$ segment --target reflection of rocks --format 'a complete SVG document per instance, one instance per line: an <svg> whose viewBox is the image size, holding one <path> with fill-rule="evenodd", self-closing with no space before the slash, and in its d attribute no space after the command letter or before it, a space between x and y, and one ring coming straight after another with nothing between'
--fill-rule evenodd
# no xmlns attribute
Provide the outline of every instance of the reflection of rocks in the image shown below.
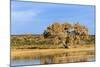
<svg viewBox="0 0 100 67"><path fill-rule="evenodd" d="M68 23L61 24L57 22L53 24L47 27L48 28L44 31L43 35L44 33L44 38L48 38L51 39L51 37L54 41L54 45L57 45L62 44L62 47L63 45L66 49L69 45L70 46L74 44L80 44L82 40L87 40L88 38L88 30L85 26L81 25L78 23L72 25Z"/></svg>

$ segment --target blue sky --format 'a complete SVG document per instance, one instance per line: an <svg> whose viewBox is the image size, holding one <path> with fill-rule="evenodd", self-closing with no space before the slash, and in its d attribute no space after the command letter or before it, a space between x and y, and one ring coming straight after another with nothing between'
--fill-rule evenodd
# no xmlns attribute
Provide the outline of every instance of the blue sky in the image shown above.
<svg viewBox="0 0 100 67"><path fill-rule="evenodd" d="M71 24L79 22L81 22L79 23L87 26L89 30L89 34L95 34L95 11L94 13L95 9L95 6L87 6L77 5L65 4L67 5L61 4L56 4L44 3L28 2L15 1L11 1L11 34L18 34L29 33L38 34L43 33L43 32L49 24L51 24L55 22L65 23L66 22L70 22Z"/></svg>

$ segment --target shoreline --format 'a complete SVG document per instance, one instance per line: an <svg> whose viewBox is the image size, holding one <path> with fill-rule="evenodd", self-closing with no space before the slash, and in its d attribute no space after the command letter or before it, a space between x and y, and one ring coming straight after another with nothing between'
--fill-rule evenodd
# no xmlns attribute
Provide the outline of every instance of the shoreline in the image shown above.
<svg viewBox="0 0 100 67"><path fill-rule="evenodd" d="M70 48L69 49L66 49L66 48L57 48L57 49L11 49L11 59L24 59L24 58L33 58L38 56L57 55L57 54L70 53L72 52L73 55L74 52L78 52L79 54L78 55L81 55L81 53L85 53L85 54L90 51L91 52L92 51L94 53L95 56L95 47L93 46L92 47ZM76 56L78 56L76 55Z"/></svg>

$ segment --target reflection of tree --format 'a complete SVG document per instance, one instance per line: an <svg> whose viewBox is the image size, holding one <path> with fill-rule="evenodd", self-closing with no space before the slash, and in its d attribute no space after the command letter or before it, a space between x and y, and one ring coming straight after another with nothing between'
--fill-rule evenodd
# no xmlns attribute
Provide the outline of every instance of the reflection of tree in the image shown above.
<svg viewBox="0 0 100 67"><path fill-rule="evenodd" d="M45 30L43 34L44 36L44 38L52 38L55 40L53 41L57 43L55 44L61 44L65 47L68 47L69 44L69 46L75 44L79 44L88 39L88 29L85 27L87 26L81 25L78 23L72 25L72 24L67 23L61 24L57 22L55 23L51 24L53 25L48 26L46 30Z"/></svg>

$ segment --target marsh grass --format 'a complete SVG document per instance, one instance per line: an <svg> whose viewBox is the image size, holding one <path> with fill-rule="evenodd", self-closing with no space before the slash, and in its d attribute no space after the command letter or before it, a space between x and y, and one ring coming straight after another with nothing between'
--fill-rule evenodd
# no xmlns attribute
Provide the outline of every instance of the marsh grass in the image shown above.
<svg viewBox="0 0 100 67"><path fill-rule="evenodd" d="M12 59L16 59L20 58L18 59L23 58L32 58L41 56L54 55L59 55L64 56L62 55L69 56L79 56L83 55L81 56L95 55L95 52L93 47L89 47L91 48L78 48L64 49L11 49L11 57Z"/></svg>
<svg viewBox="0 0 100 67"><path fill-rule="evenodd" d="M41 44L36 45L38 44L32 45L27 45L23 44L25 45L19 45L21 46L16 45L12 45L11 48L12 49L55 49L60 48L58 49L64 48L59 45L46 44L41 45ZM80 48L84 48L88 47L86 48L94 47L96 46L92 44L88 44L86 45L72 45L74 46L69 48L78 48L76 47Z"/></svg>
<svg viewBox="0 0 100 67"><path fill-rule="evenodd" d="M17 49L20 48L20 49L49 49L49 48L52 48L53 49L53 48L65 48L63 46L61 46L61 44L54 44L55 41L53 39L47 38L46 39L43 38L43 35L34 35L35 36L31 35L30 37L29 35L17 35L15 36L15 35L13 36L13 35L11 35L11 47L12 49L14 48ZM94 36L92 35L90 36L90 40L87 40L85 44L75 45L75 44L72 47L76 47L79 46L79 47L82 46L83 47L83 46L89 47L89 46L92 46L92 44L95 44L95 35ZM91 45L90 44L91 44ZM94 45L93 46L94 46Z"/></svg>

